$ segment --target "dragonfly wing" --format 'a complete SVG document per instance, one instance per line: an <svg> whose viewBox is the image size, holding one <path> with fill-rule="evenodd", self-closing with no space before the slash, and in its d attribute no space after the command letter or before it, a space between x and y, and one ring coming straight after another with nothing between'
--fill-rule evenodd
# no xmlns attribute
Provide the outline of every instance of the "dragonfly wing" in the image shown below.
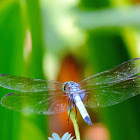
<svg viewBox="0 0 140 140"><path fill-rule="evenodd" d="M93 86L97 85L108 86L108 84L112 83L116 83L117 82L122 81L139 73L140 71L140 58L137 58L130 60L119 65L111 69L97 74L89 77L83 80L78 84L81 84L86 90L87 86L92 86L93 84Z"/></svg>
<svg viewBox="0 0 140 140"><path fill-rule="evenodd" d="M49 96L46 92L42 93L38 92L24 92L22 93L11 93L6 95L2 98L1 103L3 106L8 108L11 109L21 112L29 112L34 113L47 115L52 114L54 114L67 111L68 103L68 96L64 96L64 94L63 93L58 95L55 94L54 96Z"/></svg>
<svg viewBox="0 0 140 140"><path fill-rule="evenodd" d="M127 99L135 96L139 94L140 94L140 76L134 76L136 77L129 78L124 81L122 81L119 83L115 83L111 84L107 87L101 87L97 88L97 87L92 89L90 88L86 90L90 93L87 93L85 95L85 99L84 97L83 101L86 106L95 108L98 107L102 107L111 106L119 103Z"/></svg>
<svg viewBox="0 0 140 140"><path fill-rule="evenodd" d="M20 91L25 92L35 92L44 91L57 90L62 89L62 85L63 83L55 81L44 80L40 79L33 79L22 77L10 75L5 74L1 74L0 77L0 86L8 89Z"/></svg>

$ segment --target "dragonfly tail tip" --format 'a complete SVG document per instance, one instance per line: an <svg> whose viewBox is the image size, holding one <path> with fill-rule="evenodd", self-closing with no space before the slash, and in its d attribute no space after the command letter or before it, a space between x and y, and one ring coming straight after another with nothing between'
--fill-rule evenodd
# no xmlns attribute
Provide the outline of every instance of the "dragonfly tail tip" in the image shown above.
<svg viewBox="0 0 140 140"><path fill-rule="evenodd" d="M88 125L92 125L91 120L89 116L86 116L84 120L85 120L85 121Z"/></svg>

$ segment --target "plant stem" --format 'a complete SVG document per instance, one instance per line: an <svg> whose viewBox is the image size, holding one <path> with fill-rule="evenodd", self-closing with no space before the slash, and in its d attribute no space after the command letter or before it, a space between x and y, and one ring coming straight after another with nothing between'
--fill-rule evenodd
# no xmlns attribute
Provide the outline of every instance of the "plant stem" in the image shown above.
<svg viewBox="0 0 140 140"><path fill-rule="evenodd" d="M70 111L70 109L68 109L68 114L73 123L76 137L76 140L80 140L80 134L78 125L76 117L73 111Z"/></svg>

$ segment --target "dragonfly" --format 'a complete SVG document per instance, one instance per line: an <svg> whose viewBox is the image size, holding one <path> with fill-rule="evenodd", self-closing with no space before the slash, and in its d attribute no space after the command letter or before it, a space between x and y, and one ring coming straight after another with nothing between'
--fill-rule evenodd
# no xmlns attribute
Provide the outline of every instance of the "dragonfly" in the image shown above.
<svg viewBox="0 0 140 140"><path fill-rule="evenodd" d="M105 107L114 105L137 95L140 93L140 76L137 75L140 71L140 58L136 58L125 62L109 70L90 76L83 80L79 82L68 81L64 83L56 81L48 80L37 79L33 79L22 77L4 74L0 74L0 85L1 87L16 91L16 93L10 93L4 96L1 100L2 106L18 111L27 111L33 113L48 115L55 114L67 111L68 108L72 109L77 107L82 117L88 125L92 125L90 117L85 107L95 108L100 107Z"/></svg>

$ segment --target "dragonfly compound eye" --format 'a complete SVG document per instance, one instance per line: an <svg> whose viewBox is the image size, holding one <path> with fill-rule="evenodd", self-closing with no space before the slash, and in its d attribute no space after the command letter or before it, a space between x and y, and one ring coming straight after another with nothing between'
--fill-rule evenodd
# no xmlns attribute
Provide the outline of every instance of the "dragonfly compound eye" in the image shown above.
<svg viewBox="0 0 140 140"><path fill-rule="evenodd" d="M68 86L68 82L65 82L62 86L62 90L65 94L69 93L69 89L70 90Z"/></svg>

